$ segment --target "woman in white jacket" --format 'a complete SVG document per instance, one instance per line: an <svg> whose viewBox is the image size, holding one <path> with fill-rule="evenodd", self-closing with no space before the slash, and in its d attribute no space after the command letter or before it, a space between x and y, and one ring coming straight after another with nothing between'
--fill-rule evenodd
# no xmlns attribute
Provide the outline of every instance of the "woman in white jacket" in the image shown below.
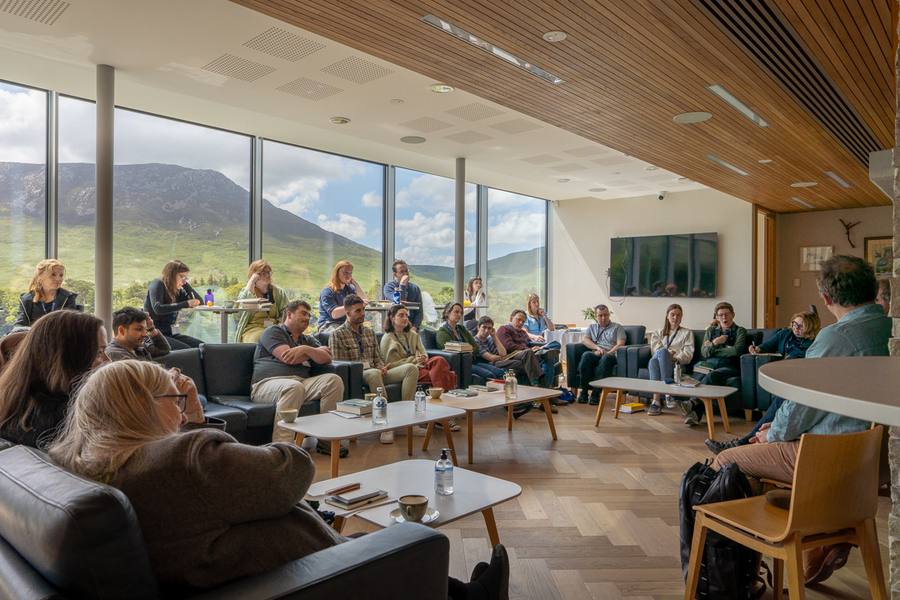
<svg viewBox="0 0 900 600"><path fill-rule="evenodd" d="M659 381L672 377L675 363L685 365L691 361L694 351L694 338L693 333L690 329L682 328L683 311L680 305L672 304L667 309L664 327L651 333L650 342L652 356L649 363L650 379ZM654 416L661 414L660 394L654 394L648 414ZM672 408L676 407L670 396L667 396L667 407Z"/></svg>

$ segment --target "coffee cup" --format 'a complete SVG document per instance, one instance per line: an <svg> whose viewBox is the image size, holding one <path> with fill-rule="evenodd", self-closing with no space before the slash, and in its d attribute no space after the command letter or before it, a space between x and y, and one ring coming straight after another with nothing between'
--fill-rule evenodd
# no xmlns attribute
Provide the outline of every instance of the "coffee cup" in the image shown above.
<svg viewBox="0 0 900 600"><path fill-rule="evenodd" d="M229 300L225 300L223 304L225 308L233 308L235 305L234 301Z"/></svg>
<svg viewBox="0 0 900 600"><path fill-rule="evenodd" d="M371 307L376 307L378 303L374 300L370 300L368 304Z"/></svg>
<svg viewBox="0 0 900 600"><path fill-rule="evenodd" d="M286 423L291 423L295 421L298 415L299 411L296 409L287 409L278 411L278 415L281 420Z"/></svg>
<svg viewBox="0 0 900 600"><path fill-rule="evenodd" d="M433 399L439 399L443 393L443 388L436 387L432 387L427 390L427 392L431 397Z"/></svg>
<svg viewBox="0 0 900 600"><path fill-rule="evenodd" d="M364 396L365 400L370 401L374 401L375 398L377 394L373 393L366 393Z"/></svg>
<svg viewBox="0 0 900 600"><path fill-rule="evenodd" d="M420 522L426 514L428 506L428 497L420 495L407 495L399 498L398 502L400 511L405 521Z"/></svg>

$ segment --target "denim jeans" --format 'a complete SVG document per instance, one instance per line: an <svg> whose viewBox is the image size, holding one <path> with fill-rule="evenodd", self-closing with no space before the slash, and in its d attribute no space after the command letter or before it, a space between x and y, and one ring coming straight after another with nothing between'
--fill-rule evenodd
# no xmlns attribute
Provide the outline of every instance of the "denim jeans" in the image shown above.
<svg viewBox="0 0 900 600"><path fill-rule="evenodd" d="M784 402L784 399L776 396L772 396L772 402L763 416L755 426L741 441L745 444L749 444L751 439L757 434L762 425L773 422L778 409Z"/></svg>
<svg viewBox="0 0 900 600"><path fill-rule="evenodd" d="M674 364L670 353L666 348L662 348L651 357L649 363L650 379L658 381L673 377L674 369Z"/></svg>

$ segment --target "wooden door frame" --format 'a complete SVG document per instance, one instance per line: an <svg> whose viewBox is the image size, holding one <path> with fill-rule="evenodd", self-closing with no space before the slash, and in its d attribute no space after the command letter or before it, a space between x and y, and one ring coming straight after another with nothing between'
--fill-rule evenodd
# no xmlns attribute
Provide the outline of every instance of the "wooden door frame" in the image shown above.
<svg viewBox="0 0 900 600"><path fill-rule="evenodd" d="M774 212L754 204L752 220L752 301L753 323L754 327L774 328L776 324L776 296L775 292L776 272L776 221ZM764 255L765 259L764 272L765 282L758 281L759 234L758 225L760 213L765 217ZM758 323L758 311L757 294L759 285L764 285L765 297L763 324Z"/></svg>

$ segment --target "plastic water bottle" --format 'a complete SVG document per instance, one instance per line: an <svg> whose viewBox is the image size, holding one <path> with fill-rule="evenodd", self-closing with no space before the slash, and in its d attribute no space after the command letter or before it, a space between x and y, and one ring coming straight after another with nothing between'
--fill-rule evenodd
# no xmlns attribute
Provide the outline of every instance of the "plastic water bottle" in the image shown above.
<svg viewBox="0 0 900 600"><path fill-rule="evenodd" d="M435 492L440 495L453 495L453 463L448 457L448 453L449 449L444 448L440 458L435 465Z"/></svg>
<svg viewBox="0 0 900 600"><path fill-rule="evenodd" d="M504 387L505 397L508 400L517 400L517 379L513 370L508 370L505 377Z"/></svg>
<svg viewBox="0 0 900 600"><path fill-rule="evenodd" d="M384 394L384 389L380 387L377 390L377 394L373 402L372 419L374 425L386 425L388 421L387 418L387 400Z"/></svg>
<svg viewBox="0 0 900 600"><path fill-rule="evenodd" d="M674 380L676 384L681 384L682 375L681 370L681 365L677 362L674 368Z"/></svg>
<svg viewBox="0 0 900 600"><path fill-rule="evenodd" d="M425 413L426 409L426 395L424 391L419 387L415 395L415 413Z"/></svg>
<svg viewBox="0 0 900 600"><path fill-rule="evenodd" d="M395 289L393 293L393 303L396 304L400 304L400 294L399 289Z"/></svg>
<svg viewBox="0 0 900 600"><path fill-rule="evenodd" d="M214 296L212 292L212 289L207 289L207 292L204 297L204 301L207 306L213 306L214 304Z"/></svg>

